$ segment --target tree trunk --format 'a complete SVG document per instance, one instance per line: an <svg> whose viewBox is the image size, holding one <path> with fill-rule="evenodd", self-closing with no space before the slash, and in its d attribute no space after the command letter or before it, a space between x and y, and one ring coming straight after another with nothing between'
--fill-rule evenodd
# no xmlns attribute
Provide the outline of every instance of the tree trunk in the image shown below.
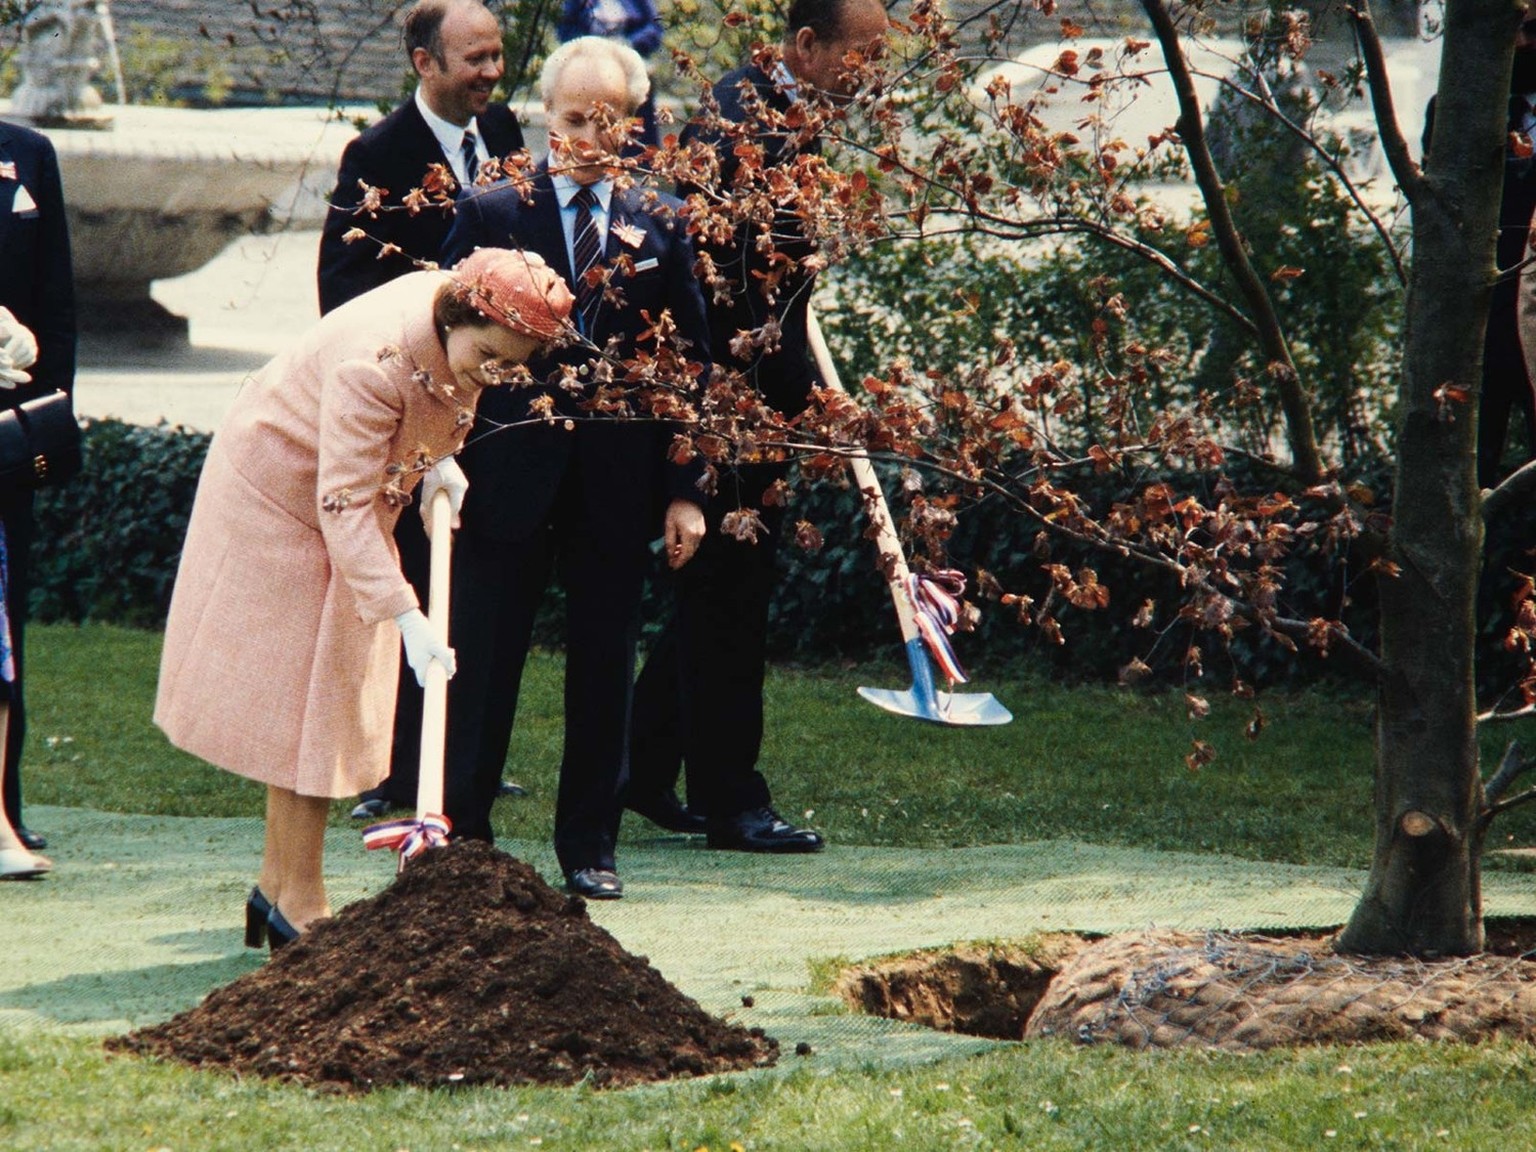
<svg viewBox="0 0 1536 1152"><path fill-rule="evenodd" d="M1375 782L1376 844L1367 887L1340 941L1345 950L1440 955L1473 953L1482 950L1479 811L1482 797L1477 755L1474 686L1475 598L1482 534L1475 470L1476 405L1481 383L1482 340L1493 276L1505 147L1508 82L1518 9L1508 0L1448 0L1432 153L1423 178L1409 188L1413 211L1413 257L1409 286L1390 558L1402 571L1381 582L1382 677L1379 688Z"/></svg>

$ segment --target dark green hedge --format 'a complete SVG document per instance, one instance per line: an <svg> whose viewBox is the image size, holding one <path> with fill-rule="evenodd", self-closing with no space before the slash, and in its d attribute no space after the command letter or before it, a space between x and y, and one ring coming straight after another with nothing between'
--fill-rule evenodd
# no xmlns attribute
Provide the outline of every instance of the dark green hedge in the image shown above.
<svg viewBox="0 0 1536 1152"><path fill-rule="evenodd" d="M81 476L65 488L40 492L32 606L35 620L103 621L158 628L164 620L208 435L170 426L145 427L104 419L85 426L85 466ZM826 543L814 553L787 546L780 555L783 575L770 618L775 657L812 663L894 654L900 645L893 609L877 569L857 496L846 486L823 482L797 492L790 515L817 525ZM1136 609L1148 597L1170 603L1176 590L1131 564L1053 545L1049 560L1072 567L1092 566L1112 592L1108 609L1091 613L1063 607L1060 614L1067 642L1057 647L997 604L986 604L979 629L955 642L962 662L979 674L996 676L1032 663L1073 679L1111 680L1132 657L1143 659L1163 680L1178 679L1189 632L1176 628L1154 646L1149 632L1131 626ZM1030 523L994 500L966 508L952 542L952 558L962 568L986 567L1010 587L1043 601L1048 585ZM1535 565L1536 507L1525 507L1490 532L1483 593L1481 671L1485 695L1509 683L1517 665L1500 644L1512 618L1510 571L1530 572ZM1288 563L1285 609L1296 616L1339 613L1364 641L1374 642L1373 591L1369 579L1353 575L1335 558L1302 549ZM1235 675L1257 684L1291 683L1342 670L1335 662L1292 657L1276 645L1243 632L1228 651L1205 642L1205 668L1213 684ZM539 639L558 644L563 629L558 595L553 595L540 619ZM1124 494L1124 485L1090 477L1079 492L1095 506ZM666 610L664 581L657 581L647 597L646 616L652 628ZM1365 478L1386 501L1387 481L1378 476ZM1241 489L1254 481L1228 472Z"/></svg>
<svg viewBox="0 0 1536 1152"><path fill-rule="evenodd" d="M81 475L65 487L40 491L36 501L37 527L31 603L32 618L43 621L101 621L151 627L163 625L195 490L210 435L167 425L148 427L108 419L84 423L84 465Z"/></svg>

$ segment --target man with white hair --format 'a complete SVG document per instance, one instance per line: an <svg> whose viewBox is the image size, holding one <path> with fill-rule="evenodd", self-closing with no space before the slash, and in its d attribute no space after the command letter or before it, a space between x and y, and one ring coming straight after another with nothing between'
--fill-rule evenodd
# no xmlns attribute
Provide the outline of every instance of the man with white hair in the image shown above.
<svg viewBox="0 0 1536 1152"><path fill-rule="evenodd" d="M462 195L441 259L449 265L478 246L509 246L537 252L568 281L577 299L571 321L584 339L529 366L534 382L485 397L461 461L469 482L456 544L451 629L459 670L450 685L446 807L456 835L491 841L489 811L509 744L521 674L537 607L552 571L558 573L566 595L565 741L556 811L555 848L569 889L588 898L613 899L622 894L613 851L626 779L629 712L640 602L651 539L664 534L670 563L679 567L690 559L704 530L703 497L695 484L702 467L669 463L670 429L658 420L609 418L592 403L613 404L611 391L596 395L605 370L596 350L621 361L656 349L645 335L667 312L698 371L709 362L708 331L693 249L670 196L621 186L615 180L627 127L650 87L643 60L626 44L585 36L556 48L540 75L551 148L529 182L506 182Z"/></svg>

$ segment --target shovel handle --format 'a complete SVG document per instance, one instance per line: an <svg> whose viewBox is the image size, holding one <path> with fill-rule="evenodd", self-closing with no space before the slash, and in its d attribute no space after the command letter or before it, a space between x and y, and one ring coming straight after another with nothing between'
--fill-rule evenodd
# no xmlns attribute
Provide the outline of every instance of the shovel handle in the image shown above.
<svg viewBox="0 0 1536 1152"><path fill-rule="evenodd" d="M867 455L859 453L850 456L850 464L856 484L863 498L865 510L877 532L876 546L883 559L891 558L887 578L904 642L909 643L919 638L914 609L907 589L908 565L878 475ZM812 353L822 380L829 387L845 393L813 309L807 307L807 332Z"/></svg>
<svg viewBox="0 0 1536 1152"><path fill-rule="evenodd" d="M417 805L417 819L441 813L443 805L448 672L439 661L433 659L428 665L423 703ZM438 640L447 645L449 626L450 561L453 513L449 493L441 488L433 494L431 509L429 599L428 619Z"/></svg>

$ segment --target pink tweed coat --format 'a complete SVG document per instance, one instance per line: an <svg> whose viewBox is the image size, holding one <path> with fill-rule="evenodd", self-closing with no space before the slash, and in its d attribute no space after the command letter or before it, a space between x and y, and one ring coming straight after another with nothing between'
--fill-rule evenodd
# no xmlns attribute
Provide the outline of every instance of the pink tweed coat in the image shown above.
<svg viewBox="0 0 1536 1152"><path fill-rule="evenodd" d="M419 472L392 477L390 467L425 451L436 457L460 446L474 399L454 398L452 375L432 322L432 303L444 275L418 271L371 291L331 313L245 384L212 442L197 491L167 623L154 718L173 744L231 772L309 796L350 797L380 782L387 770L401 642L392 617L419 604L401 571L391 534L401 509L385 492L392 480L407 491L417 484Z"/></svg>

